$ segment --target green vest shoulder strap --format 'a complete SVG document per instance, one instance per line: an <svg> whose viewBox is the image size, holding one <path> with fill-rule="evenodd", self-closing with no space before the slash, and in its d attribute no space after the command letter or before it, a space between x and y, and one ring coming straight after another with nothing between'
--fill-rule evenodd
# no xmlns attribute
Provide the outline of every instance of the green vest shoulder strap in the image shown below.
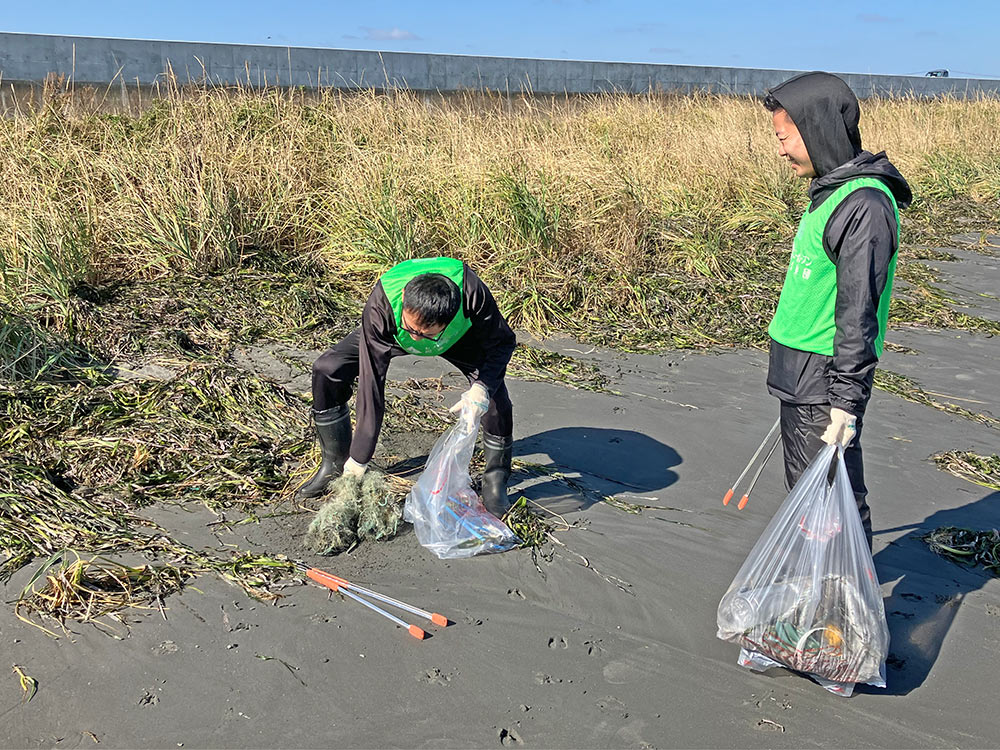
<svg viewBox="0 0 1000 750"><path fill-rule="evenodd" d="M890 189L885 183L875 177L859 177L843 184L815 209L807 210L800 222L794 241L788 269L776 312L768 330L772 339L789 347L828 356L833 356L836 329L835 310L837 291L836 266L826 253L823 242L826 225L834 212L847 196L859 189L872 188L882 191L890 200L896 219L896 239L898 248L900 232L898 207ZM887 324L897 253L890 260L886 286L879 300L877 314L879 327L874 345L877 354L881 356Z"/></svg>
<svg viewBox="0 0 1000 750"><path fill-rule="evenodd" d="M464 308L464 264L460 260L444 257L434 257L408 260L394 266L379 279L393 312L396 329L395 338L400 347L409 353L421 356L436 356L445 352L459 340L472 326ZM408 282L417 276L431 273L442 275L452 280L458 287L462 303L458 312L436 341L411 337L402 327L403 291Z"/></svg>

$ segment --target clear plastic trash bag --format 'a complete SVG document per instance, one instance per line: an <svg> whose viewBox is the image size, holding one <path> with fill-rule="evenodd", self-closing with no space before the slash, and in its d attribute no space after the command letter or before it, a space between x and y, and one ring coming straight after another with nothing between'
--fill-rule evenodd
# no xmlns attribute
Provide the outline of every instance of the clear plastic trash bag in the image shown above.
<svg viewBox="0 0 1000 750"><path fill-rule="evenodd" d="M739 665L760 671L779 665L807 674L832 693L849 697L858 682L885 688L885 662L890 641L882 597L843 457L843 448L826 445L815 457L762 534L720 602L717 615L718 638L740 644ZM833 461L833 482L828 480Z"/></svg>
<svg viewBox="0 0 1000 750"><path fill-rule="evenodd" d="M486 510L479 496L473 491L468 470L478 433L479 419L472 423L461 414L456 424L450 427L434 445L423 472L405 499L404 519L413 524L419 543L442 559L462 558L484 553L505 551L521 544L519 538L502 522Z"/></svg>

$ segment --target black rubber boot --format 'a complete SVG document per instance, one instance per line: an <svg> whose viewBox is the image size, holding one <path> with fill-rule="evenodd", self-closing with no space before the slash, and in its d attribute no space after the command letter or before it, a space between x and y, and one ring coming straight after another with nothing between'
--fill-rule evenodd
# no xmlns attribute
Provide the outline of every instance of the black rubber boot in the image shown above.
<svg viewBox="0 0 1000 750"><path fill-rule="evenodd" d="M484 432L483 441L485 460L485 468L482 479L481 490L481 496L486 509L498 518L502 517L510 507L507 495L507 483L511 474L513 436L497 437Z"/></svg>
<svg viewBox="0 0 1000 750"><path fill-rule="evenodd" d="M329 482L341 474L344 464L348 457L352 434L349 407L345 404L321 411L313 410L313 418L321 450L322 462L319 468L312 478L300 487L297 493L298 498L311 498L320 496L325 492Z"/></svg>

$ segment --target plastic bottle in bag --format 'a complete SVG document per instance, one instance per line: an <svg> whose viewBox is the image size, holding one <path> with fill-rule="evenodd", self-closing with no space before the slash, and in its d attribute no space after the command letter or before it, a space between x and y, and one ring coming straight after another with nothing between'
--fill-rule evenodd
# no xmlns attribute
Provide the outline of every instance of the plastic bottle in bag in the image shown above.
<svg viewBox="0 0 1000 750"><path fill-rule="evenodd" d="M827 446L821 449L775 514L746 559L720 603L717 616L718 637L741 645L739 664L758 670L780 665L807 674L836 695L850 695L856 682L885 687L885 660L888 652L889 636L882 598L840 446ZM836 462L833 481L828 481L832 461Z"/></svg>
<svg viewBox="0 0 1000 750"><path fill-rule="evenodd" d="M468 470L478 433L479 420L469 421L461 415L456 424L447 429L433 447L424 470L406 498L403 518L412 523L420 543L442 559L469 557L483 553L505 551L521 544L519 538L501 521L487 511L478 495L473 491Z"/></svg>

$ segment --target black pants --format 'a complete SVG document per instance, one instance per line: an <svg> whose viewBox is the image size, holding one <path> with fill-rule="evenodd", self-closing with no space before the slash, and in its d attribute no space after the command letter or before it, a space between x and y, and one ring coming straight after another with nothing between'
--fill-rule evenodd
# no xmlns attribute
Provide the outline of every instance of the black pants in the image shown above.
<svg viewBox="0 0 1000 750"><path fill-rule="evenodd" d="M313 366L312 387L315 410L320 411L345 403L350 399L359 371L359 351L360 329L356 329L334 346L318 357ZM510 437L513 432L512 404L505 383L501 384L491 399L488 409L481 422L484 432L498 437ZM471 382L477 365L449 357L447 351L442 357L462 372ZM405 352L401 350L399 356L406 356Z"/></svg>
<svg viewBox="0 0 1000 750"><path fill-rule="evenodd" d="M830 422L830 405L800 405L781 402L780 423L784 460L786 490L790 491L819 450L824 446L821 436ZM856 424L857 433L852 443L845 451L845 462L869 548L872 546L872 526L864 478L863 457L861 443L863 420L859 417Z"/></svg>

